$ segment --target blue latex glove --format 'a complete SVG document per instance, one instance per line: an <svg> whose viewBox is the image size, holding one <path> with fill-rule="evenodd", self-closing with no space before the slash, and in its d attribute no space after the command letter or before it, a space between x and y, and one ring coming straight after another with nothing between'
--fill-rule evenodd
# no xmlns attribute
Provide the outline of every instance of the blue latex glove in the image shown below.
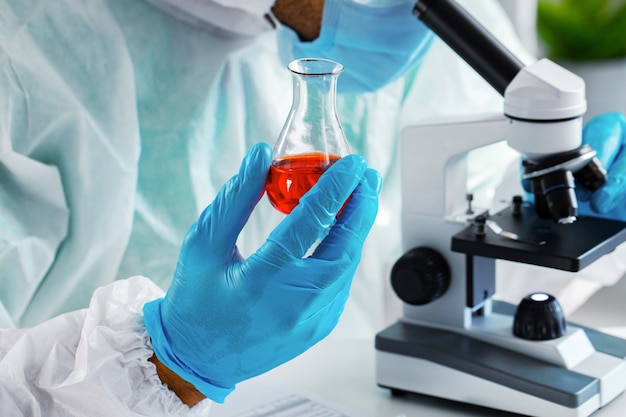
<svg viewBox="0 0 626 417"><path fill-rule="evenodd" d="M585 126L583 130L583 143L588 144L597 151L597 156L606 169L608 175L606 184L594 193L577 185L576 192L580 204L579 212L584 215L626 221L626 115L618 113L607 113L593 118Z"/></svg>
<svg viewBox="0 0 626 417"><path fill-rule="evenodd" d="M376 217L381 180L377 172L367 168L363 158L356 155L344 157L329 168L314 187L301 199L299 204L277 227L258 251L244 261L236 248L236 239L263 192L267 173L271 160L271 148L264 143L254 147L245 158L238 173L221 190L211 205L207 207L185 237L172 284L165 297L144 305L144 319L156 356L161 362L212 400L222 402L238 382L263 373L299 355L327 335L336 325L344 307L365 239ZM353 195L339 217L335 217L349 195ZM321 241L311 256L305 257L312 245Z"/></svg>

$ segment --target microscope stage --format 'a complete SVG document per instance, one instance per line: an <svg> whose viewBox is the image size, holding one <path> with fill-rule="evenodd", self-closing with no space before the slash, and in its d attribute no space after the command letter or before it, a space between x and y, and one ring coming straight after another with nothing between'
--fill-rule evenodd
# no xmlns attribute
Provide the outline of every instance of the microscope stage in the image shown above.
<svg viewBox="0 0 626 417"><path fill-rule="evenodd" d="M574 272L581 270L604 255L614 250L618 245L626 240L626 223L607 219L580 216L574 223L561 225L550 219L543 219L538 217L532 205L522 204L519 215L514 215L512 206L489 216L488 220L495 222L502 230L519 236L522 240L516 240L497 234L488 227L485 227L485 235L477 236L475 226L471 225L452 237L452 251L490 258L501 259L542 266Z"/></svg>

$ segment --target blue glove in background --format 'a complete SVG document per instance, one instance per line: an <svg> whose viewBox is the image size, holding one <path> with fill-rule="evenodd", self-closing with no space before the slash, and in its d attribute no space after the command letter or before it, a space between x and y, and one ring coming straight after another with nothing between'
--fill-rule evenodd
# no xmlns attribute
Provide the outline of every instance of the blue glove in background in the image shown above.
<svg viewBox="0 0 626 417"><path fill-rule="evenodd" d="M297 356L330 333L342 313L365 239L376 217L381 180L377 172L368 168L362 156L350 155L333 164L306 195L302 197L298 206L275 228L261 248L247 259L242 258L236 246L237 237L263 193L272 150L267 144L256 144L243 160L239 173L229 180L187 233L183 243L173 281L165 297L146 304L144 308L144 320L157 358L167 367L189 382L210 399L220 402L233 390L236 383L263 373ZM305 257L313 244L321 241L311 256ZM351 195L340 216L336 215Z"/></svg>
<svg viewBox="0 0 626 417"><path fill-rule="evenodd" d="M594 192L577 185L576 191L579 202L579 212L583 215L626 221L626 115L619 113L607 113L592 118L583 128L583 143L588 144L596 150L598 158L607 170L607 181L605 185Z"/></svg>

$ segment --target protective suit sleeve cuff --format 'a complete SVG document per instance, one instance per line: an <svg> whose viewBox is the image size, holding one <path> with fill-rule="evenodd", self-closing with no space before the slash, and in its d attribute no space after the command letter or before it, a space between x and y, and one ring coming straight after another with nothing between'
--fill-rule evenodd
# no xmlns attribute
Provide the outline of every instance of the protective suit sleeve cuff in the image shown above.
<svg viewBox="0 0 626 417"><path fill-rule="evenodd" d="M145 303L162 296L164 292L146 277L133 277L98 288L93 294L88 308L63 314L31 328L0 332L0 416L87 416L96 414L104 416L127 416L176 417L207 416L213 403L207 399L190 408L160 381L155 365L148 360L153 354L140 311Z"/></svg>
<svg viewBox="0 0 626 417"><path fill-rule="evenodd" d="M160 362L184 380L192 384L199 391L208 398L215 402L223 403L225 399L234 389L234 387L222 387L199 375L191 369L177 356L172 347L166 332L163 327L161 317L161 303L163 298L146 303L143 308L144 323L150 337L153 350Z"/></svg>

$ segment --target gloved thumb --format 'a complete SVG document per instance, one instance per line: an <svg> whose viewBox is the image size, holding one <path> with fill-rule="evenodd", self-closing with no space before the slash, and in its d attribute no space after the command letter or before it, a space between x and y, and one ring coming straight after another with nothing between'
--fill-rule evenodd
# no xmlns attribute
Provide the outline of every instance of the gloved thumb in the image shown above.
<svg viewBox="0 0 626 417"><path fill-rule="evenodd" d="M593 118L583 127L583 142L589 145L597 152L597 156L601 163L608 169L612 166L623 144L624 138L626 138L626 120L625 116L619 113L606 113Z"/></svg>
<svg viewBox="0 0 626 417"><path fill-rule="evenodd" d="M623 194L624 184L626 177L626 153L624 147L626 140L626 117L619 113L607 113L593 118L586 125L583 131L583 141L597 151L597 157L607 170L607 181L605 185L591 195L591 207L598 213L606 213L614 208Z"/></svg>
<svg viewBox="0 0 626 417"><path fill-rule="evenodd" d="M184 241L180 259L183 263L186 258L206 257L208 249L214 257L222 252L227 253L231 252L241 231L248 220L250 215L263 194L268 170L271 162L272 149L268 144L259 143L252 147L243 160L238 173L234 176L222 187L213 201L201 214L196 222L189 230Z"/></svg>

